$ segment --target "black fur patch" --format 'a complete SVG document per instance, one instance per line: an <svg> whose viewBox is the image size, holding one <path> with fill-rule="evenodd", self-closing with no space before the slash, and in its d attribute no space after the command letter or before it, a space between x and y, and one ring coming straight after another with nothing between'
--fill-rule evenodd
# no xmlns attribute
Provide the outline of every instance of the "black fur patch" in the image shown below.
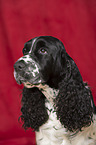
<svg viewBox="0 0 96 145"><path fill-rule="evenodd" d="M70 59L69 58L70 64L71 72L69 72L70 73L71 73L70 77L68 77L68 71L66 77L66 79L62 77L62 81L59 84L59 94L56 99L55 101L56 105L56 109L58 118L60 121L64 126L66 128L71 131L82 130L82 127L86 127L90 125L91 124L93 120L92 121L93 113L93 107L91 103L92 102L91 99L92 95L91 97L90 89L85 87L84 82L83 84L82 78L77 67L75 63L71 62L74 60ZM67 70L66 68L65 70Z"/></svg>
<svg viewBox="0 0 96 145"><path fill-rule="evenodd" d="M45 96L36 88L34 88L28 89L24 87L23 92L22 100L22 104L21 113L22 111L21 119L23 122L23 127L26 129L30 127L36 131L38 131L39 127L45 123L48 119L48 115L45 107Z"/></svg>

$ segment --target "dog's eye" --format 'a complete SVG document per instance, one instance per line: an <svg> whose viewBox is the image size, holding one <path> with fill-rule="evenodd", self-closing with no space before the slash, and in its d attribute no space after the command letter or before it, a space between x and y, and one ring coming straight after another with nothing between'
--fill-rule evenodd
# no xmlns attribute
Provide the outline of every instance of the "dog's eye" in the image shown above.
<svg viewBox="0 0 96 145"><path fill-rule="evenodd" d="M44 48L40 48L39 51L40 54L47 54L47 50Z"/></svg>

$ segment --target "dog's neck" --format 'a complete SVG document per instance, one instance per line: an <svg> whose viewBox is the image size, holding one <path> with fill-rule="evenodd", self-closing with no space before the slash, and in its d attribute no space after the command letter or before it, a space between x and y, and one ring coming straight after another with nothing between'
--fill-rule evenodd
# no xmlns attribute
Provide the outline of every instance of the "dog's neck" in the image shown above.
<svg viewBox="0 0 96 145"><path fill-rule="evenodd" d="M24 86L27 88L31 88L36 87L44 94L46 98L49 102L53 103L53 101L58 94L59 92L59 90L55 89L52 88L45 84L33 85L31 83L27 82L23 84L25 85Z"/></svg>
<svg viewBox="0 0 96 145"><path fill-rule="evenodd" d="M52 88L47 85L43 84L45 85L41 84L37 86L39 90L43 93L49 102L53 103L54 98L55 99L59 92L59 90L55 89Z"/></svg>

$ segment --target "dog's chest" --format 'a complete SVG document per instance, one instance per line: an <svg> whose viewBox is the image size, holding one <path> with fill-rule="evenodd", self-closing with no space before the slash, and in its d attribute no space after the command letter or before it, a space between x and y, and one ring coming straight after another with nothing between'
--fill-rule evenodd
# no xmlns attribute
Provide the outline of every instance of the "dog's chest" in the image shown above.
<svg viewBox="0 0 96 145"><path fill-rule="evenodd" d="M66 129L62 126L60 122L57 118L56 113L53 106L48 101L45 103L45 107L46 106L49 117L48 121L43 125L39 128L39 132L36 132L36 135L37 145L44 145L42 144L47 145L51 144L54 145L58 145L62 144L62 142L64 138L64 131L66 134Z"/></svg>
<svg viewBox="0 0 96 145"><path fill-rule="evenodd" d="M77 133L77 135L72 137L73 138L68 137L72 134L71 133L67 131L57 118L56 113L53 106L47 101L45 104L46 106L49 117L48 121L43 125L39 128L39 132L36 132L36 139L37 145L96 145L96 138L94 134L92 133L96 133L96 126L91 125L91 126L87 128L82 132Z"/></svg>
<svg viewBox="0 0 96 145"><path fill-rule="evenodd" d="M45 124L44 124L40 127L38 132L36 132L36 139L37 145L83 145L81 144L86 145L95 145L94 143L94 139L91 138L96 138L90 135L91 129L93 134L93 130L95 130L92 124L91 126L87 128L82 132L77 133L77 135L75 136L73 136L74 134L73 132L73 135L72 134L71 132L67 131L57 118L56 112L54 107L55 103L54 105L54 99L58 94L59 91L57 90L55 90L51 88L46 85L42 86L43 85L39 85L38 88L43 91L41 92L45 95L46 99L45 104L49 118ZM74 137L72 138L71 138L71 134L72 136ZM79 143L78 141L79 139ZM96 129L96 126L95 127Z"/></svg>
<svg viewBox="0 0 96 145"><path fill-rule="evenodd" d="M56 112L54 108L54 100L56 96L57 96L59 91L55 89L50 88L48 85L39 85L38 87L42 92L45 95L46 99L45 104L49 118L46 123L42 125L39 129L39 132L36 132L36 135L37 145L59 145L61 144L64 137L62 136L66 131L63 126L62 126L60 122L57 118Z"/></svg>

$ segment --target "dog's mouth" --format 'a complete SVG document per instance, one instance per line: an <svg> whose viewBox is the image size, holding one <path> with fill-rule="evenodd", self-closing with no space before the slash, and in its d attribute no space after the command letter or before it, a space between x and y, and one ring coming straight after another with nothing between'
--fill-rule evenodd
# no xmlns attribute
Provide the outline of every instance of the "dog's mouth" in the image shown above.
<svg viewBox="0 0 96 145"><path fill-rule="evenodd" d="M46 83L45 82L42 78L41 76L40 78L40 75L35 76L37 77L32 77L31 75L28 77L22 77L22 75L21 75L15 71L14 72L14 77L16 81L19 85L23 84L26 88L32 88L42 83Z"/></svg>
<svg viewBox="0 0 96 145"><path fill-rule="evenodd" d="M22 80L18 80L17 82L20 86L22 84L27 88L32 88L36 86L38 84L33 84L27 81Z"/></svg>
<svg viewBox="0 0 96 145"><path fill-rule="evenodd" d="M27 88L32 88L36 86L36 84L34 85L29 82L24 82L23 85Z"/></svg>

